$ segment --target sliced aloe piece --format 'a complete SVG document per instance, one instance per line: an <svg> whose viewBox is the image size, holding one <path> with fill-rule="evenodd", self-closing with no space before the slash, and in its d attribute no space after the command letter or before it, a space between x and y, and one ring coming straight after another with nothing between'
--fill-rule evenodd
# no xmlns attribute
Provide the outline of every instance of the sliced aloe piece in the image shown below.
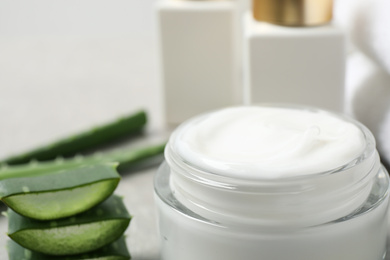
<svg viewBox="0 0 390 260"><path fill-rule="evenodd" d="M124 233L130 222L131 218L126 209L121 199L117 196L113 195L97 206L85 212L75 216L54 221L39 221L27 218L20 215L10 209L8 211L9 224L8 229L8 234L10 238L25 248L45 254L54 255L75 255L93 251L115 241Z"/></svg>
<svg viewBox="0 0 390 260"><path fill-rule="evenodd" d="M20 178L13 178L0 180L0 197L3 202L15 211L24 216L35 219L42 220L49 220L67 217L80 213L93 207L111 195L114 191L119 183L120 177L116 170L117 163L108 163L104 164L87 166L69 170L65 170L33 176Z"/></svg>
<svg viewBox="0 0 390 260"><path fill-rule="evenodd" d="M66 260L126 260L130 259L130 255L127 248L123 235L121 238L95 251L89 253L85 253L80 255L66 256L51 256L40 253L27 249L23 247L11 240L8 241L7 246L8 250L9 260Z"/></svg>
<svg viewBox="0 0 390 260"><path fill-rule="evenodd" d="M13 156L0 161L0 164L5 163L11 165L27 163L34 159L37 160L49 160L54 159L59 156L68 157L84 151L107 143L122 137L133 135L140 132L146 124L147 118L145 111L139 111L129 116L120 118L116 121L98 126L90 130L83 132L74 135L24 153L22 154Z"/></svg>

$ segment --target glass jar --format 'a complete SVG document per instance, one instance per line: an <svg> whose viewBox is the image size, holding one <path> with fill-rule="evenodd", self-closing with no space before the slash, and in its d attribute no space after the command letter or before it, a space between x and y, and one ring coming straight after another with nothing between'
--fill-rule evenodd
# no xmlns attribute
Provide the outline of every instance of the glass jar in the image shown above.
<svg viewBox="0 0 390 260"><path fill-rule="evenodd" d="M271 179L246 179L207 171L184 160L176 146L176 139L180 133L201 121L206 115L202 115L186 122L172 134L165 151L166 162L161 165L155 177L155 194L159 217L162 260L235 260L239 259L250 260L375 260L384 259L386 253L387 217L389 190L389 180L387 172L381 164L375 146L375 140L368 129L356 121L337 115L333 115L354 124L362 131L365 139L365 149L359 156L346 164L331 170L308 175Z"/></svg>

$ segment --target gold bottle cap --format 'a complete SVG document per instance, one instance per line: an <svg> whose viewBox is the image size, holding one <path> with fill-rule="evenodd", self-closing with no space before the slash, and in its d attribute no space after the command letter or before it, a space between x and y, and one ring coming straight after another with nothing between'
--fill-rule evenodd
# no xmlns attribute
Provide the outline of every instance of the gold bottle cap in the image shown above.
<svg viewBox="0 0 390 260"><path fill-rule="evenodd" d="M253 15L256 20L287 26L314 26L328 23L332 18L333 0L253 0Z"/></svg>

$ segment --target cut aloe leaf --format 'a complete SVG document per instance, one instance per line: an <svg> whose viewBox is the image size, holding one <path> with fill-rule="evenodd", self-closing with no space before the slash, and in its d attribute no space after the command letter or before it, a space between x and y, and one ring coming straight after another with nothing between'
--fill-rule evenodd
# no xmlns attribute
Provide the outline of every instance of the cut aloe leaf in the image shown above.
<svg viewBox="0 0 390 260"><path fill-rule="evenodd" d="M20 214L27 217L40 220L49 220L67 217L80 213L91 208L101 202L112 194L120 181L120 177L116 170L117 163L106 163L106 164L87 166L69 170L64 170L51 173L47 173L29 177L15 178L0 180L0 197L3 202L15 211Z"/></svg>
<svg viewBox="0 0 390 260"><path fill-rule="evenodd" d="M2 161L0 163L4 163L10 165L29 163L32 160L49 160L54 159L59 156L68 157L84 151L107 143L126 136L130 136L140 132L145 125L147 120L146 114L143 110L126 117L124 117L114 122L96 127L91 130L77 134L42 147L37 148L22 154L13 156Z"/></svg>
<svg viewBox="0 0 390 260"><path fill-rule="evenodd" d="M8 166L0 167L0 180L11 178L33 176L61 170L77 168L77 167L107 162L118 162L119 164L118 170L124 169L131 166L135 165L140 162L162 155L165 147L165 143L157 145L140 148L123 149L116 151L86 156L78 156L70 159L66 159L43 162L33 162L28 164L22 165Z"/></svg>
<svg viewBox="0 0 390 260"><path fill-rule="evenodd" d="M75 255L93 251L115 241L122 236L129 224L131 219L121 199L117 196L113 195L97 206L81 214L67 218L53 221L38 221L24 217L9 209L8 214L9 221L8 232L9 237L17 243L25 248L45 254L52 255Z"/></svg>
<svg viewBox="0 0 390 260"><path fill-rule="evenodd" d="M8 250L9 260L66 260L126 260L130 259L130 255L127 248L123 235L121 238L95 251L89 253L85 253L80 255L68 256L51 256L40 253L27 249L23 247L11 240L8 241L7 246Z"/></svg>

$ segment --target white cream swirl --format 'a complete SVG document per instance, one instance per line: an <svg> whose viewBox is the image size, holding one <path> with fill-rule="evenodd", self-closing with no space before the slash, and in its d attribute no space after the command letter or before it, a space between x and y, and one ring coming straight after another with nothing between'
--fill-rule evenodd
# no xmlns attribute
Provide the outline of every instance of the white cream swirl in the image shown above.
<svg viewBox="0 0 390 260"><path fill-rule="evenodd" d="M177 130L174 142L178 153L183 159L191 164L203 169L217 174L247 178L254 178L267 179L305 175L328 171L344 165L348 163L360 155L365 148L365 138L363 132L354 124L334 114L319 110L272 107L248 106L250 107L234 107L221 110L196 118L189 123L185 124Z"/></svg>

